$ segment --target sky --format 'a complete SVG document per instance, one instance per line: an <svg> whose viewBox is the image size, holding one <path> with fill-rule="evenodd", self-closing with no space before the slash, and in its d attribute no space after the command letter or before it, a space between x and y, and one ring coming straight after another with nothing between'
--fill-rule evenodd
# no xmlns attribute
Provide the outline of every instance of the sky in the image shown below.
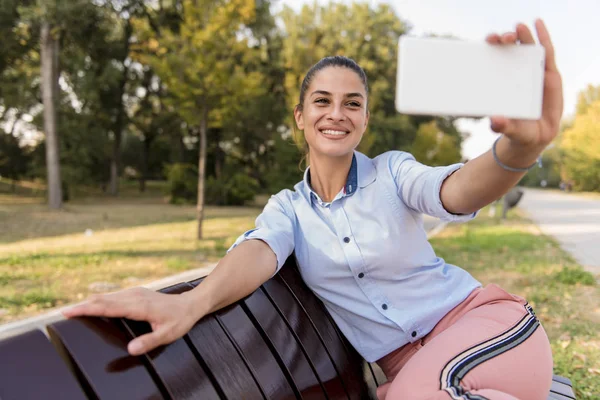
<svg viewBox="0 0 600 400"><path fill-rule="evenodd" d="M412 27L409 34L413 35L434 34L450 34L457 37L470 40L484 40L486 35L493 32L503 33L514 29L518 22L526 23L533 31L533 24L536 18L542 18L546 24L554 44L558 67L563 79L563 88L565 103L563 118L568 118L574 114L578 93L589 84L600 85L600 0L505 0L499 1L481 0L367 0L371 4L387 3L393 6L398 16ZM497 135L489 127L489 119L484 118L476 121L462 119L458 121L459 129L470 133L470 137L463 144L463 157L471 159L488 150ZM312 0L281 0L280 2L297 9L304 3L312 3ZM352 3L352 0L336 0L340 2ZM327 3L327 0L320 0L319 3Z"/></svg>

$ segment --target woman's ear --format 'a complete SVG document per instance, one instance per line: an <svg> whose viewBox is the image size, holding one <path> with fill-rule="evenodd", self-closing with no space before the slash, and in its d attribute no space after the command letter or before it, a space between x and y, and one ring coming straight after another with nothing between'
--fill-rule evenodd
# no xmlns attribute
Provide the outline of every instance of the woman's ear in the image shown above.
<svg viewBox="0 0 600 400"><path fill-rule="evenodd" d="M302 116L302 112L299 105L296 105L294 108L294 116L296 123L297 126L299 130L304 130L304 122Z"/></svg>
<svg viewBox="0 0 600 400"><path fill-rule="evenodd" d="M368 125L370 115L370 111L368 109L366 112L365 125L364 124L365 131Z"/></svg>

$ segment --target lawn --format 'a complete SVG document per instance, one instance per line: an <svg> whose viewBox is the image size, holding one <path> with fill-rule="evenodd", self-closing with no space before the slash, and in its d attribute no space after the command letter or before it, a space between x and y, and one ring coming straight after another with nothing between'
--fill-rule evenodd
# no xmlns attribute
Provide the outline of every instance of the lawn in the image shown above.
<svg viewBox="0 0 600 400"><path fill-rule="evenodd" d="M96 291L128 287L217 261L240 233L252 227L261 207L218 208L210 207L206 211L205 239L198 241L194 239L196 224L194 220L195 210L193 206L175 206L167 204L157 190L154 195L130 196L117 200L101 196L82 198L67 204L64 211L56 212L48 211L39 198L25 194L0 194L0 323L40 313L46 309L77 301ZM511 212L509 220L504 221L490 217L484 210L475 221L461 225L450 225L431 241L437 253L448 262L465 268L484 284L494 282L514 293L526 297L534 307L550 337L555 361L555 372L572 379L579 399L597 399L600 392L600 290L595 278L583 270L551 240L517 212Z"/></svg>

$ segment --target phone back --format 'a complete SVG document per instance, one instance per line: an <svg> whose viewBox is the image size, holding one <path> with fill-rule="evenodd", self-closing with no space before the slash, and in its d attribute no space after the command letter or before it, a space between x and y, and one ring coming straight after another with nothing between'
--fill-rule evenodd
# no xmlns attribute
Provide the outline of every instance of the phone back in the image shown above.
<svg viewBox="0 0 600 400"><path fill-rule="evenodd" d="M540 119L542 106L545 52L541 45L491 45L485 42L479 42L440 38L419 38L401 35L399 43L396 95L396 107L399 112L409 114L443 115L480 117L489 116L500 116L523 119Z"/></svg>

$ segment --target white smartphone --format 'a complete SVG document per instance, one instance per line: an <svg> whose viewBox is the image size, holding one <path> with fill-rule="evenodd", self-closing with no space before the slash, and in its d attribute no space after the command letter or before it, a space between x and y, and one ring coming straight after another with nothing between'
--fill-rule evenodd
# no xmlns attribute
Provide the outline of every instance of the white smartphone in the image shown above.
<svg viewBox="0 0 600 400"><path fill-rule="evenodd" d="M396 93L396 109L401 113L410 114L443 115L470 117L499 116L522 119L539 119L541 115L543 92L545 49L540 45L513 45L507 46L491 45L484 41L479 42L442 38L420 38L402 35L399 40Z"/></svg>

